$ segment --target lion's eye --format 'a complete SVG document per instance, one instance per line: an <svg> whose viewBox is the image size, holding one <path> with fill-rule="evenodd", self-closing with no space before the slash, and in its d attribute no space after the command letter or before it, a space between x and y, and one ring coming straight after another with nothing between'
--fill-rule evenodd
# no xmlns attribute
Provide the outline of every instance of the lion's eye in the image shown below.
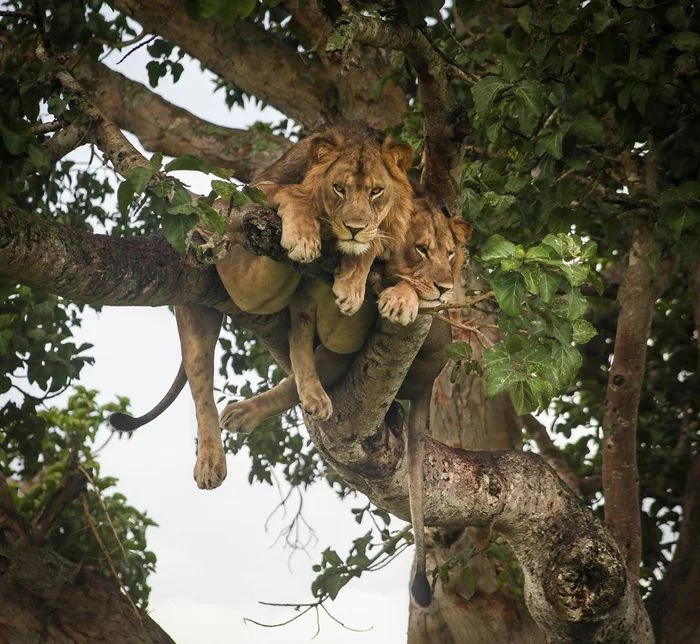
<svg viewBox="0 0 700 644"><path fill-rule="evenodd" d="M428 257L428 250L427 246L423 245L418 245L415 247L417 252L424 258L427 259Z"/></svg>
<svg viewBox="0 0 700 644"><path fill-rule="evenodd" d="M332 185L333 189L339 196L343 197L345 194L345 190L343 186L339 184L335 183Z"/></svg>
<svg viewBox="0 0 700 644"><path fill-rule="evenodd" d="M371 196L376 197L383 193L384 189L384 188L380 186L376 186L371 189Z"/></svg>
<svg viewBox="0 0 700 644"><path fill-rule="evenodd" d="M449 261L453 261L455 257L456 254L455 251L451 251L448 253L448 257Z"/></svg>

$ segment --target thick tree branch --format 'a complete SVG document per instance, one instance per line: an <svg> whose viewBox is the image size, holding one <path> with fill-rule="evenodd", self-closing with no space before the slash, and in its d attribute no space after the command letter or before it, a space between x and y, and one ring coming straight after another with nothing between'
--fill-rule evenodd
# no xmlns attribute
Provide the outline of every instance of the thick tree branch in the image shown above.
<svg viewBox="0 0 700 644"><path fill-rule="evenodd" d="M459 204L456 185L453 174L460 165L458 151L455 145L454 120L454 106L445 61L441 55L433 46L424 33L403 23L391 23L375 18L349 12L338 23L326 46L326 51L340 58L347 67L358 65L353 46L358 44L403 51L417 75L421 105L425 119L424 132L424 159L423 182L440 203L446 203L453 212L458 212Z"/></svg>
<svg viewBox="0 0 700 644"><path fill-rule="evenodd" d="M216 125L198 118L187 111L168 102L141 84L131 80L101 64L84 61L75 71L76 76L87 86L93 88L95 105L118 126L134 133L146 149L174 156L192 154L210 165L230 168L238 180L249 182L256 173L267 167L287 150L291 143L282 137L259 131L234 129Z"/></svg>
<svg viewBox="0 0 700 644"><path fill-rule="evenodd" d="M654 272L648 261L654 254L656 246L651 230L644 224L637 226L632 238L628 267L619 290L618 298L620 307L614 346L614 355L608 378L603 419L603 454L602 481L605 500L605 520L624 555L629 576L635 583L638 579L641 551L641 537L639 483L636 449L636 433L638 410L645 370L647 343L655 299Z"/></svg>
<svg viewBox="0 0 700 644"><path fill-rule="evenodd" d="M76 301L99 305L140 305L157 306L177 304L200 304L215 306L228 297L214 268L210 266L202 267L182 256L162 237L142 237L120 238L94 234L47 220L16 209L0 212L0 276Z"/></svg>
<svg viewBox="0 0 700 644"><path fill-rule="evenodd" d="M334 87L327 73L319 63L304 58L292 47L263 29L245 20L239 21L227 28L213 21L190 19L179 0L114 0L113 6L138 22L150 32L156 33L180 47L222 78L238 87L244 92L255 96L276 108L308 128L317 126L330 119L336 113L333 104Z"/></svg>
<svg viewBox="0 0 700 644"><path fill-rule="evenodd" d="M424 466L426 524L447 528L474 526L496 530L508 540L525 572L525 595L529 610L551 642L652 642L650 625L626 572L623 559L614 541L588 510L537 455L520 452L463 451L428 438ZM324 425L307 423L314 443L343 478L369 496L374 503L400 517L408 518L407 476L400 422L395 409L390 421L391 428L384 424L371 440L361 441L357 435L330 436ZM353 417L362 419L362 427L382 414L371 402L351 408ZM377 387L349 377L341 385L341 389L355 389L357 401ZM386 352L398 350L407 340L397 334L386 333L382 343ZM372 368L373 352L370 347L354 366L355 374ZM332 394L334 407L342 400L349 400L350 394L336 390Z"/></svg>
<svg viewBox="0 0 700 644"><path fill-rule="evenodd" d="M562 452L554 443L549 435L546 427L535 417L529 414L520 417L528 433L535 441L542 455L550 466L567 485L580 497L581 495L581 482L578 477L571 469Z"/></svg>

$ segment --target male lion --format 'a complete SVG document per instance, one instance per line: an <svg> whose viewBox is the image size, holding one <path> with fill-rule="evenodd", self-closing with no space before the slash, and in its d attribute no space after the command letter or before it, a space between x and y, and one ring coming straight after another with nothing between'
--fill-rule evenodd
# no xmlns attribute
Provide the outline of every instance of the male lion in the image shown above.
<svg viewBox="0 0 700 644"><path fill-rule="evenodd" d="M343 255L334 288L338 304L344 314L350 315L358 311L364 299L365 284L370 265L377 254L386 253L394 241L402 239L410 213L412 189L406 175L414 156L409 145L392 142L379 131L357 122L341 122L325 126L297 144L252 182L267 194L270 205L277 206L282 222L282 241L293 259L310 262L319 253L321 233L336 240ZM200 307L175 307L184 365L165 399L151 411L136 419L124 414L114 414L109 421L120 431L132 431L163 412L188 380L196 407L198 445L194 476L199 488L210 489L219 486L226 476L226 464L213 394L213 356L222 316L217 310ZM284 309L289 303L299 283L299 275L294 269L262 256L253 255L243 245L239 230L230 229L232 243L227 255L215 264L221 280L234 303L246 313L271 314Z"/></svg>
<svg viewBox="0 0 700 644"><path fill-rule="evenodd" d="M371 318L357 316L343 320L330 305L331 293L321 285L311 284L300 299L296 294L297 308L292 308L292 328L290 336L290 354L294 374L274 388L247 400L229 404L220 415L221 426L231 431L251 431L264 419L282 412L301 402L305 410L318 416L319 400L326 397L329 409L331 404L320 380L328 386L336 382L346 372L352 358L341 354L359 350L371 326ZM397 284L382 291L379 298L379 313L393 321L404 325L415 320L420 306L430 307L447 301L455 284L460 278L464 262L462 248L471 233L471 226L461 219L448 219L427 198L416 198L414 202L414 212L406 241L386 261L386 275ZM416 547L416 568L411 590L418 604L425 606L431 603L431 589L426 574L423 500L423 436L427 429L433 381L446 362L444 348L450 338L449 326L437 319L410 369L396 397L410 401L407 444L409 503ZM313 356L313 327L317 327L321 345Z"/></svg>
<svg viewBox="0 0 700 644"><path fill-rule="evenodd" d="M285 167L287 181L300 174L299 154L307 150L302 180L298 183L281 183L278 174L270 177L264 172L253 184L266 193L270 205L276 206L282 221L282 244L291 259L300 262L311 262L319 257L322 237L333 236L342 254L340 268L333 287L337 305L346 316L358 311L364 299L366 281L373 259L388 254L392 245L402 239L407 228L411 207L412 189L406 173L413 161L413 150L406 144L392 141L379 131L357 122L344 122L322 128L298 145L302 149L292 149L277 163Z"/></svg>

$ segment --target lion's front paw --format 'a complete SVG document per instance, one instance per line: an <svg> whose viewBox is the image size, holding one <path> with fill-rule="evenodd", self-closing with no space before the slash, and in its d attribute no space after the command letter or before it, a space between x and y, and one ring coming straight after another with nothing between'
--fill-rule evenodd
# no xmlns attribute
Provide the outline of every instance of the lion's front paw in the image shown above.
<svg viewBox="0 0 700 644"><path fill-rule="evenodd" d="M312 418L316 420L326 421L331 417L333 410L331 400L323 388L319 383L304 386L304 391L299 391L301 404L306 413Z"/></svg>
<svg viewBox="0 0 700 644"><path fill-rule="evenodd" d="M263 419L258 417L258 410L251 400L244 400L228 404L219 415L219 422L221 427L231 432L237 432L248 433L252 431L261 423Z"/></svg>
<svg viewBox="0 0 700 644"><path fill-rule="evenodd" d="M287 251L289 258L296 262L307 263L314 261L320 256L321 248L320 230L316 225L306 222L296 222L283 219L281 242L281 246Z"/></svg>
<svg viewBox="0 0 700 644"><path fill-rule="evenodd" d="M194 470L194 477L198 487L201 489L214 489L221 485L227 474L227 470L225 456L222 445L219 442L218 445L201 446L198 450L196 464Z"/></svg>
<svg viewBox="0 0 700 644"><path fill-rule="evenodd" d="M384 290L380 295L378 301L378 308L380 315L397 324L407 325L415 320L418 313L419 303L417 295L413 289L401 289L397 287L391 287Z"/></svg>
<svg viewBox="0 0 700 644"><path fill-rule="evenodd" d="M354 315L360 308L364 300L365 292L365 287L364 283L356 284L350 281L336 279L333 286L333 292L336 297L335 302L342 314L349 316Z"/></svg>

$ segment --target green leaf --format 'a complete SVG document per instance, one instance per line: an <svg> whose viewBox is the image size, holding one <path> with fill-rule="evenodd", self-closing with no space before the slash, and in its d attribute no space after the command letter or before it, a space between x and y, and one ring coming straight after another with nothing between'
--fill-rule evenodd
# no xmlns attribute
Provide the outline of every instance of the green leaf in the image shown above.
<svg viewBox="0 0 700 644"><path fill-rule="evenodd" d="M159 80L164 74L164 66L159 61L153 60L146 64L148 75L150 87L156 88L158 84Z"/></svg>
<svg viewBox="0 0 700 644"><path fill-rule="evenodd" d="M597 335L597 331L591 323L584 319L577 319L572 322L573 330L573 341L578 344L585 344Z"/></svg>
<svg viewBox="0 0 700 644"><path fill-rule="evenodd" d="M567 246L566 242L562 237L549 234L542 240L542 244L551 248L555 251L557 257L561 258L565 255L567 250Z"/></svg>
<svg viewBox="0 0 700 644"><path fill-rule="evenodd" d="M133 185L129 180L124 180L119 186L117 193L117 200L120 213L125 216L127 214L134 197L135 189Z"/></svg>
<svg viewBox="0 0 700 644"><path fill-rule="evenodd" d="M185 238L190 229L197 223L197 216L193 214L188 215L164 217L163 224L163 233L170 244L181 254L185 254Z"/></svg>
<svg viewBox="0 0 700 644"><path fill-rule="evenodd" d="M545 303L549 304L559 288L560 278L556 275L548 271L542 271L540 278L539 289L540 296Z"/></svg>
<svg viewBox="0 0 700 644"><path fill-rule="evenodd" d="M682 6L673 6L667 10L666 17L670 24L677 29L684 29L688 27L689 21Z"/></svg>
<svg viewBox="0 0 700 644"><path fill-rule="evenodd" d="M468 343L461 341L456 341L446 345L446 353L447 357L453 360L469 360L472 356L472 348Z"/></svg>
<svg viewBox="0 0 700 644"><path fill-rule="evenodd" d="M587 142L594 143L600 143L603 139L603 126L594 116L587 112L584 112L576 117L571 126L571 131Z"/></svg>
<svg viewBox="0 0 700 644"><path fill-rule="evenodd" d="M516 245L497 234L490 237L484 244L481 249L480 256L483 262L492 262L515 256Z"/></svg>
<svg viewBox="0 0 700 644"><path fill-rule="evenodd" d="M139 166L132 169L128 177L128 181L133 188L134 194L141 194L145 189L154 174L152 168Z"/></svg>
<svg viewBox="0 0 700 644"><path fill-rule="evenodd" d="M48 154L44 148L31 142L27 149L28 158L30 162L37 170L44 171L48 170L51 166L50 165Z"/></svg>
<svg viewBox="0 0 700 644"><path fill-rule="evenodd" d="M696 51L700 50L700 34L693 31L683 31L674 35L672 42L676 48L682 51Z"/></svg>
<svg viewBox="0 0 700 644"><path fill-rule="evenodd" d="M534 114L539 116L544 112L545 104L544 94L541 88L538 84L531 82L524 82L514 90L514 95L519 98L528 109Z"/></svg>
<svg viewBox="0 0 700 644"><path fill-rule="evenodd" d="M18 156L22 154L27 141L26 138L15 132L6 128L2 128L2 140L5 148L13 155Z"/></svg>
<svg viewBox="0 0 700 644"><path fill-rule="evenodd" d="M554 32L558 34L564 33L576 20L578 13L577 11L567 10L563 10L556 13L551 20L551 27Z"/></svg>
<svg viewBox="0 0 700 644"><path fill-rule="evenodd" d="M153 154L149 161L149 164L154 171L155 172L160 171L162 164L163 158L163 154L159 152Z"/></svg>
<svg viewBox="0 0 700 644"><path fill-rule="evenodd" d="M226 199L230 198L233 194L237 192L237 185L227 181L217 180L212 180L211 185L212 189L217 193L223 198Z"/></svg>
<svg viewBox="0 0 700 644"><path fill-rule="evenodd" d="M587 306L587 301L578 288L572 287L569 293L555 298L552 308L554 313L563 317L572 322L580 317L585 313Z"/></svg>
<svg viewBox="0 0 700 644"><path fill-rule="evenodd" d="M546 152L556 159L561 159L563 155L563 142L565 131L559 128L556 132L541 136L537 141L536 146L536 150L539 154Z"/></svg>
<svg viewBox="0 0 700 644"><path fill-rule="evenodd" d="M522 276L514 272L498 273L488 276L497 301L503 312L514 317L521 314L525 296L525 285Z"/></svg>
<svg viewBox="0 0 700 644"><path fill-rule="evenodd" d="M508 85L499 78L495 76L486 76L472 86L471 91L476 111L481 115L486 114L490 109L494 101L497 94Z"/></svg>
<svg viewBox="0 0 700 644"><path fill-rule="evenodd" d="M580 353L572 347L558 344L553 347L552 353L552 357L554 368L553 374L556 388L559 392L563 391L570 385L582 363L582 359Z"/></svg>
<svg viewBox="0 0 700 644"><path fill-rule="evenodd" d="M572 261L568 262L564 261L559 264L561 269L569 283L573 286L579 286L585 282L589 272L588 268L582 264Z"/></svg>
<svg viewBox="0 0 700 644"><path fill-rule="evenodd" d="M510 354L501 342L488 348L484 353L484 363L485 367L487 396L492 397L505 390L519 381L525 380L526 376L514 366L512 358Z"/></svg>
<svg viewBox="0 0 700 644"><path fill-rule="evenodd" d="M686 181L678 185L667 189L658 196L658 201L659 205L664 205L676 202L684 203L696 200L700 200L700 181Z"/></svg>
<svg viewBox="0 0 700 644"><path fill-rule="evenodd" d="M537 266L525 266L520 271L525 283L526 289L531 293L535 295L539 294L540 285L542 277L542 270Z"/></svg>
<svg viewBox="0 0 700 644"><path fill-rule="evenodd" d="M191 170L209 173L211 169L209 165L192 155L187 154L173 160L164 166L164 170L169 172L179 170Z"/></svg>

